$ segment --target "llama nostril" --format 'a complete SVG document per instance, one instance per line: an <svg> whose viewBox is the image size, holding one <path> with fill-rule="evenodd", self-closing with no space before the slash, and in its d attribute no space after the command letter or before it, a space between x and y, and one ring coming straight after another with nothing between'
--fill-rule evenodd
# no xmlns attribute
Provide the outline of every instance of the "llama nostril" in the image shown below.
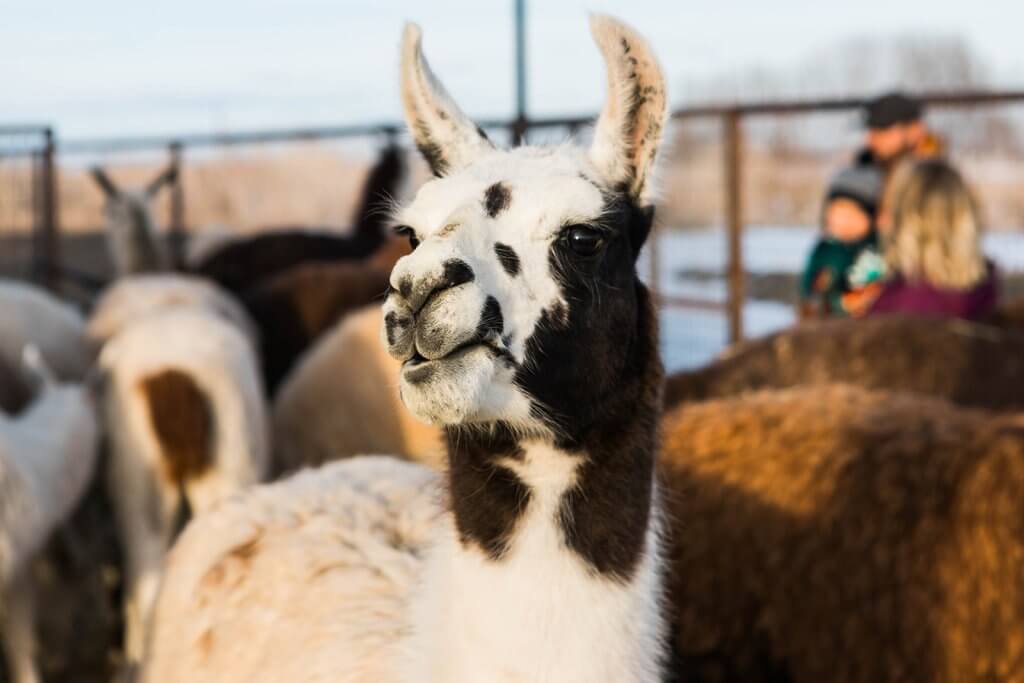
<svg viewBox="0 0 1024 683"><path fill-rule="evenodd" d="M439 288L437 289L443 289L452 288L473 281L475 277L473 270L466 262L460 259L450 259L444 263L444 270Z"/></svg>
<svg viewBox="0 0 1024 683"><path fill-rule="evenodd" d="M407 276L401 279L398 284L398 292L406 300L410 299L412 292L412 278Z"/></svg>
<svg viewBox="0 0 1024 683"><path fill-rule="evenodd" d="M488 295L477 328L477 337L480 339L487 339L491 337L500 337L504 331L504 324L502 311L499 303L496 298Z"/></svg>

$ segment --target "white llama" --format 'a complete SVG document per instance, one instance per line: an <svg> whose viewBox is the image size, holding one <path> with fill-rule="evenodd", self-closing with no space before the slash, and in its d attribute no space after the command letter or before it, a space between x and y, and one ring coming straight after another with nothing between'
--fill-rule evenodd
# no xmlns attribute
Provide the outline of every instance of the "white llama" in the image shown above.
<svg viewBox="0 0 1024 683"><path fill-rule="evenodd" d="M34 347L26 347L23 366L35 385L35 396L22 414L12 417L0 413L0 635L13 683L34 683L40 679L35 663L34 607L28 566L53 531L76 506L93 474L97 456L99 432L93 401L85 385L60 383Z"/></svg>
<svg viewBox="0 0 1024 683"><path fill-rule="evenodd" d="M102 168L96 167L92 169L92 176L106 197L105 210L108 246L117 276L162 270L168 267L168 259L158 236L151 209L152 200L164 185L177 179L177 170L172 166L164 170L144 188L130 190L119 188Z"/></svg>
<svg viewBox="0 0 1024 683"><path fill-rule="evenodd" d="M205 511L219 501L264 479L270 463L269 423L257 361L251 341L234 323L204 308L180 307L142 317L128 324L103 346L98 363L104 375L103 414L111 445L107 476L125 554L125 650L130 663L141 659L149 615L157 593L164 556L183 524L195 513Z"/></svg>
<svg viewBox="0 0 1024 683"><path fill-rule="evenodd" d="M14 367L20 365L22 351L28 345L34 345L60 380L81 382L94 362L94 349L86 337L85 322L79 311L38 286L14 280L0 279L0 354L8 365Z"/></svg>
<svg viewBox="0 0 1024 683"><path fill-rule="evenodd" d="M607 17L594 17L591 28L607 63L609 94L589 153L569 146L500 150L457 108L422 59L419 29L407 27L402 52L402 97L411 134L436 174L398 215L416 249L396 264L385 306L384 335L390 353L402 361L400 384L403 401L418 418L444 426L449 452L443 500L434 499L423 468L393 459L357 458L259 489L194 520L172 553L157 609L145 676L147 681L536 681L628 683L658 681L664 666L659 502L654 480L662 375L653 302L636 275L635 260L651 226L647 181L667 113L663 77L648 44L629 28ZM429 542L414 532L428 519Z"/></svg>

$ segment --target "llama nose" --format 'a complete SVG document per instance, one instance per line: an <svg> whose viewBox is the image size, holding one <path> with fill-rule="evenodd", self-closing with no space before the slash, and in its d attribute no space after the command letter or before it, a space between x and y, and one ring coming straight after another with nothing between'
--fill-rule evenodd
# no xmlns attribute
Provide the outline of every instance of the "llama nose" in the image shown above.
<svg viewBox="0 0 1024 683"><path fill-rule="evenodd" d="M408 270L401 268L402 261L392 274L392 279L385 305L384 337L389 353L397 359L404 360L412 357L415 352L415 341L418 315L425 305L438 294L473 281L475 276L471 267L464 260L452 258L444 262L442 267L426 275L418 277Z"/></svg>
<svg viewBox="0 0 1024 683"><path fill-rule="evenodd" d="M441 270L421 278L417 281L412 275L400 275L393 285L412 314L416 315L431 298L444 291L473 281L475 277L473 270L466 262L460 259L450 259L445 261Z"/></svg>

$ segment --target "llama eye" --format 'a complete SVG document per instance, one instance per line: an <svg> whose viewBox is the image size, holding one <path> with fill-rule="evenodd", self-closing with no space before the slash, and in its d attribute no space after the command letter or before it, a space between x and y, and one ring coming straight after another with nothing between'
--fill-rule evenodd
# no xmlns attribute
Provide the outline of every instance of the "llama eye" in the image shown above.
<svg viewBox="0 0 1024 683"><path fill-rule="evenodd" d="M397 226L394 230L396 234L407 237L411 247L415 251L420 242L417 238L412 227L401 225L403 226Z"/></svg>
<svg viewBox="0 0 1024 683"><path fill-rule="evenodd" d="M605 241L605 235L599 231L584 225L575 225L569 227L566 233L566 238L571 249L577 254L581 256L592 256L599 252Z"/></svg>

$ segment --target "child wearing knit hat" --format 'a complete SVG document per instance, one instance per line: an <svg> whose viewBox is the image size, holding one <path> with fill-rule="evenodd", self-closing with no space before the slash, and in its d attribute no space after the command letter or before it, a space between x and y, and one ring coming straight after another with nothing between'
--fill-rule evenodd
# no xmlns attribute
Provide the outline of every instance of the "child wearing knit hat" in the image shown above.
<svg viewBox="0 0 1024 683"><path fill-rule="evenodd" d="M823 234L815 245L801 279L801 311L804 316L858 316L869 307L883 273L883 261L879 253L876 220L883 182L880 170L872 165L845 168L835 175L829 185L823 212Z"/></svg>

